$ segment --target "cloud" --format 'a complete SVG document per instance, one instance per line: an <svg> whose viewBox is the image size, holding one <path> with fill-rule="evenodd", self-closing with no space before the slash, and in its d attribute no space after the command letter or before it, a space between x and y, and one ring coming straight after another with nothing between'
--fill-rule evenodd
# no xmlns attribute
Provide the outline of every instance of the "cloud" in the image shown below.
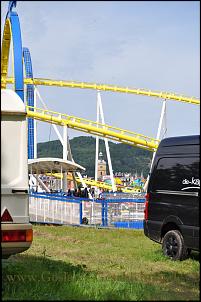
<svg viewBox="0 0 201 302"><path fill-rule="evenodd" d="M161 91L175 92L186 95L199 97L200 70L199 65L199 16L195 2L157 2L97 1L93 2L67 1L48 2L40 1L18 1L16 9L20 19L24 47L29 47L32 57L33 68L35 77L40 77L112 84L116 85L151 89ZM106 121L109 124L155 137L157 130L162 104L161 100L141 96L103 92L102 98ZM96 119L96 92L87 90L57 88L49 87L39 87L41 93L50 109L94 120ZM191 105L168 101L168 136L198 133L199 129L199 107ZM39 140L44 140L48 137L46 128L50 126L40 126ZM5 15L8 2L3 1L2 11ZM179 113L181 119L177 119Z"/></svg>

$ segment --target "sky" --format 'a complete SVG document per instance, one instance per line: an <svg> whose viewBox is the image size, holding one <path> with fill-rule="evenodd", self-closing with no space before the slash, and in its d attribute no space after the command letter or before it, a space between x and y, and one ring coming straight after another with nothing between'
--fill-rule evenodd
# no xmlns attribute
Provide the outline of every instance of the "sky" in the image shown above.
<svg viewBox="0 0 201 302"><path fill-rule="evenodd" d="M31 53L34 77L99 83L123 86L134 88L144 88L156 91L172 92L200 98L200 1L17 1L17 6L12 10L18 13L21 29L23 47L28 47ZM105 120L107 124L156 138L162 105L162 99L129 94L106 92L101 92L101 97ZM96 104L97 92L93 90L52 87L38 86L39 91L49 110L55 111L95 121L96 117ZM167 128L166 137L199 134L200 124L200 106L173 101L167 101L166 122ZM58 139L50 124L37 122L37 141L40 142ZM9 1L1 1L1 32L2 34ZM70 139L77 136L90 135L76 130L69 129L68 134ZM42 107L38 99L37 106Z"/></svg>

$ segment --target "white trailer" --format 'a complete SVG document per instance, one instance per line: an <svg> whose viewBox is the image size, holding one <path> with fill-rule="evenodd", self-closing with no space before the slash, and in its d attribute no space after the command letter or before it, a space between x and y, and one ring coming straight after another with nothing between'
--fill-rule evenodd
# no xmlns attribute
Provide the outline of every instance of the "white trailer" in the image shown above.
<svg viewBox="0 0 201 302"><path fill-rule="evenodd" d="M22 252L28 249L32 243L33 235L32 226L29 221L29 197L28 192L29 188L28 183L28 176L27 133L26 109L24 104L20 97L13 91L8 89L3 89L1 92L1 229L2 239L1 243L2 251L2 258L8 258L10 255Z"/></svg>

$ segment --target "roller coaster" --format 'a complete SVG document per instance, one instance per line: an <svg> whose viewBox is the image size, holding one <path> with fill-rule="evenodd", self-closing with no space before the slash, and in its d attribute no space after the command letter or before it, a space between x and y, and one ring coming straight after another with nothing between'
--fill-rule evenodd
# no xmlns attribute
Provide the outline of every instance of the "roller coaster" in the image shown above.
<svg viewBox="0 0 201 302"><path fill-rule="evenodd" d="M113 85L82 82L71 81L59 80L46 79L36 78L33 79L29 78L25 78L23 83L27 85L30 84L34 85L53 86L71 88L89 89L92 90L107 91L123 93L133 94L152 97L165 99L168 100L172 100L186 103L200 105L200 100L194 97L190 97L174 93L153 91L152 90L137 88L121 87ZM5 88L6 83L7 84L14 84L14 78L2 76L2 88Z"/></svg>
<svg viewBox="0 0 201 302"><path fill-rule="evenodd" d="M111 192L112 187L111 185L104 182L98 181L92 180L94 179L84 178L84 181L86 184L87 185L95 187L98 187L103 189L110 190ZM140 189L130 188L125 187L122 185L120 185L118 186L119 190L120 190L125 193L136 193L141 191ZM51 177L52 176L59 179L63 178L63 174L62 176L61 173L46 173L46 175ZM75 178L78 183L81 183L81 181L79 177L77 177ZM67 177L68 180L73 180L73 177L69 175Z"/></svg>
<svg viewBox="0 0 201 302"><path fill-rule="evenodd" d="M139 134L129 131L114 127L104 124L95 122L81 118L75 117L76 116L71 116L48 110L44 110L44 109L27 106L27 115L28 117L51 123L52 124L54 123L58 125L66 125L70 128L81 131L108 138L117 141L125 143L142 148L152 151L156 151L159 141L155 139Z"/></svg>
<svg viewBox="0 0 201 302"><path fill-rule="evenodd" d="M29 140L28 142L29 148L29 158L33 158L33 154L30 150L33 150L33 138L34 126L33 119L62 126L66 126L75 130L86 132L96 136L104 137L109 139L154 152L156 151L159 143L159 139L151 138L147 136L115 127L109 125L88 120L78 117L72 116L57 112L34 107L33 98L33 92L34 86L38 86L42 85L81 89L87 89L101 91L108 91L118 93L136 94L137 95L153 97L159 99L181 102L196 105L200 105L200 100L195 97L190 97L173 93L136 88L123 87L107 84L102 84L62 80L58 80L39 78L33 78L32 67L30 54L28 49L22 47L22 42L19 18L17 13L12 10L16 5L16 1L10 1L8 12L6 16L2 41L1 64L1 89L5 89L8 84L14 84L15 91L24 102L24 87L26 84L27 90L27 96L25 102L27 103L28 131ZM12 42L13 48L13 65L14 77L8 77L9 56L11 43ZM24 66L26 75L24 77ZM94 185L97 185L94 180Z"/></svg>

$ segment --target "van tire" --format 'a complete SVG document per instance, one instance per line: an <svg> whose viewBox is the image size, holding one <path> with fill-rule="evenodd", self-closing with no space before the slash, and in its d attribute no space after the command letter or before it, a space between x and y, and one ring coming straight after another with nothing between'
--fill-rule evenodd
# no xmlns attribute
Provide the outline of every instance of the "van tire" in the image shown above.
<svg viewBox="0 0 201 302"><path fill-rule="evenodd" d="M188 249L185 246L183 237L179 230L169 230L165 235L162 242L162 248L164 255L168 257L172 260L182 260L186 259L189 253Z"/></svg>

